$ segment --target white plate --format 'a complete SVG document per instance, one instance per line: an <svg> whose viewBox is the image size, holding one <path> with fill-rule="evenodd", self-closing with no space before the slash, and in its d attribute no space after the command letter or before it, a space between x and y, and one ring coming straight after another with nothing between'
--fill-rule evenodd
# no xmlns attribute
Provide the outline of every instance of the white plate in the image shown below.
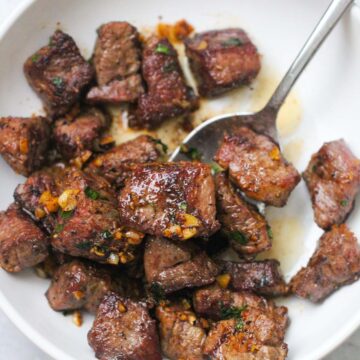
<svg viewBox="0 0 360 360"><path fill-rule="evenodd" d="M247 30L263 55L264 69L253 90L246 90L233 94L235 100L223 99L209 105L213 107L207 112L214 114L224 109L245 110L256 107L264 99L278 77L283 74L328 4L329 0L273 0L228 0L216 1L122 0L61 0L26 1L0 30L0 115L29 115L41 108L39 100L29 88L22 73L22 65L27 56L46 43L59 20L62 29L72 35L86 56L91 54L95 38L95 30L100 24L112 20L126 20L141 28L157 24L159 14L169 23L184 17L199 30L239 25ZM301 121L299 126L281 139L288 154L294 161L299 170L303 170L311 154L325 141L344 137L355 153L360 157L359 126L360 62L360 8L354 7L344 17L300 79L296 88L296 97L301 103ZM71 324L71 319L53 311L49 307L44 296L48 282L35 277L31 271L14 276L0 271L0 303L6 313L25 334L54 358L64 360L92 359L94 355L87 344L86 334L91 324L91 318L86 318L84 326L79 329ZM289 346L289 360L306 360L319 359L340 344L360 323L360 282L341 289L322 304L316 306L295 298L283 301L289 308L291 324L285 340ZM287 279L307 262L321 233L313 222L310 202L302 182L292 195L288 206L284 209L270 210L269 217L276 230L275 249L282 261ZM12 200L13 188L24 179L14 174L4 162L0 160L1 177L0 196L0 208L4 209ZM348 222L353 231L360 237L359 207L357 205ZM282 116L293 118L299 117L299 107L288 104L288 112Z"/></svg>

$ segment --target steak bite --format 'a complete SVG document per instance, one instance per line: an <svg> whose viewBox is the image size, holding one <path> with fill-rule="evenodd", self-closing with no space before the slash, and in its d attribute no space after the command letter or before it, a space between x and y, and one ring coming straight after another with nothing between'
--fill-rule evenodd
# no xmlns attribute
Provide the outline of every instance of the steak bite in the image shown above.
<svg viewBox="0 0 360 360"><path fill-rule="evenodd" d="M209 166L205 164L188 162L179 162L177 163L164 163L136 164L131 167L132 176L127 178L118 198L121 223L142 232L157 236L163 236L174 239L185 240L195 236L205 237L210 235L218 229L219 225L215 218L215 187Z"/></svg>
<svg viewBox="0 0 360 360"><path fill-rule="evenodd" d="M29 84L42 100L46 111L53 117L64 115L78 100L82 91L89 83L93 77L93 70L90 64L82 57L78 48L73 39L68 35L57 29L50 40L50 43L39 50L26 60L24 67L24 71Z"/></svg>
<svg viewBox="0 0 360 360"><path fill-rule="evenodd" d="M16 172L25 176L29 176L33 172L39 169L44 165L46 158L46 152L48 148L50 129L49 123L47 119L39 116L28 118L8 117L0 118L0 153L4 159L12 168Z"/></svg>
<svg viewBox="0 0 360 360"><path fill-rule="evenodd" d="M153 162L159 159L162 154L159 144L161 145L161 142L147 135L140 135L134 139L121 144L103 154L99 155L92 161L88 167L88 170L96 172L104 177L113 185L117 187L123 184L124 181L130 170L131 164L136 163L140 163ZM167 148L163 145L165 150Z"/></svg>
<svg viewBox="0 0 360 360"><path fill-rule="evenodd" d="M48 255L48 248L49 242L46 236L33 222L27 215L23 213L17 205L13 204L4 212L0 212L0 266L5 270L9 272L18 272L26 268L34 266L43 261Z"/></svg>
<svg viewBox="0 0 360 360"><path fill-rule="evenodd" d="M295 168L284 159L277 145L266 136L258 134L247 127L242 127L237 129L230 135L225 135L224 139L214 158L222 167L229 170L230 179L250 198L263 202L268 205L279 207L283 207L286 203L290 194L300 180L300 176Z"/></svg>
<svg viewBox="0 0 360 360"><path fill-rule="evenodd" d="M324 233L320 239L318 247L305 268L302 268L293 278L290 284L292 293L300 297L308 299L313 302L320 302L340 287L344 285L352 283L358 279L360 275L360 247L356 238L353 233L349 230L345 224L339 226L334 225L330 231Z"/></svg>
<svg viewBox="0 0 360 360"><path fill-rule="evenodd" d="M270 260L256 261L236 262L226 261L222 262L222 271L226 274L230 274L230 282L229 286L236 291L249 291L266 296L279 296L284 295L289 291L280 270L280 263L276 260L268 259Z"/></svg>
<svg viewBox="0 0 360 360"><path fill-rule="evenodd" d="M360 183L360 160L356 158L343 140L329 142L324 144L317 153L313 154L310 162L303 176L311 196L312 203L316 223L323 229L329 229L332 225L343 223L353 208L355 197L359 189Z"/></svg>
<svg viewBox="0 0 360 360"><path fill-rule="evenodd" d="M151 319L146 308L143 304L134 302L114 293L109 293L103 299L98 309L95 320L91 329L88 334L88 338L89 344L93 349L97 358L103 360L123 359L132 360L146 359L149 360L162 360L161 354L155 321Z"/></svg>
<svg viewBox="0 0 360 360"><path fill-rule="evenodd" d="M110 291L115 289L109 272L94 265L78 260L74 260L59 266L54 275L50 286L46 293L49 304L53 310L57 311L74 310L84 308L90 312L95 313L103 297Z"/></svg>
<svg viewBox="0 0 360 360"><path fill-rule="evenodd" d="M186 55L188 56L191 70L194 75L198 85L198 90L201 96L210 97L218 95L244 84L249 84L257 75L260 70L260 57L256 48L247 35L242 29L230 28L228 29L209 31L197 34L194 37L185 39Z"/></svg>
<svg viewBox="0 0 360 360"><path fill-rule="evenodd" d="M147 241L144 256L144 264L146 279L149 284L160 286L165 293L170 293L182 289L192 287L196 287L210 284L214 282L216 276L219 272L217 265L203 252L196 247L189 243L174 242L164 238L151 238Z"/></svg>
<svg viewBox="0 0 360 360"><path fill-rule="evenodd" d="M205 359L202 353L203 348L206 337L205 331L194 313L190 310L185 308L179 304L168 306L158 306L156 309L156 316L160 323L159 327L161 346L164 355L171 360L185 359L192 360L200 360Z"/></svg>
<svg viewBox="0 0 360 360"><path fill-rule="evenodd" d="M129 126L139 128L155 128L168 119L188 113L198 107L198 99L191 88L186 85L183 73L180 66L176 51L169 41L165 38L159 39L155 37L151 37L144 46L143 54L142 73L147 86L147 92L140 96L136 109L133 109L129 117Z"/></svg>
<svg viewBox="0 0 360 360"><path fill-rule="evenodd" d="M74 168L70 168L65 170L61 193L57 199L61 209L57 216L57 224L52 239L52 246L59 251L77 257L83 257L103 263L108 263L114 265L121 263L126 263L134 259L134 252L137 246L142 241L143 235L130 229L120 226L119 215L117 210L115 194L106 180L94 174L87 174Z"/></svg>
<svg viewBox="0 0 360 360"><path fill-rule="evenodd" d="M103 113L95 108L91 108L84 112L79 114L72 119L63 118L56 120L53 133L57 149L64 159L68 160L81 155L86 151L94 151L99 144L101 135L107 127L108 123L107 119Z"/></svg>
<svg viewBox="0 0 360 360"><path fill-rule="evenodd" d="M243 198L240 193L236 191L224 173L220 173L215 176L216 192L217 217L222 225L222 231L226 234L232 248L240 254L249 255L253 255L271 248L271 230L264 217L258 211L256 207L246 202Z"/></svg>

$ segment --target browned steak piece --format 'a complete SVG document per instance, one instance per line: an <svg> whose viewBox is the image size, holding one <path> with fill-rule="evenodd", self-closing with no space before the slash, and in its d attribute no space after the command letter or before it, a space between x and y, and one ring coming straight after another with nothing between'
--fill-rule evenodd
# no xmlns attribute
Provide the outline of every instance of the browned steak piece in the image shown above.
<svg viewBox="0 0 360 360"><path fill-rule="evenodd" d="M217 95L244 84L249 84L257 75L260 69L260 57L256 48L247 35L242 29L231 28L227 29L210 31L196 34L194 37L185 39L186 55L188 56L191 70L197 80L199 93L203 96L209 97Z"/></svg>
<svg viewBox="0 0 360 360"><path fill-rule="evenodd" d="M360 247L356 238L353 233L349 230L345 224L339 226L334 225L331 230L323 234L319 241L318 247L305 268L302 268L293 278L290 284L292 292L298 296L309 299L314 302L320 302L340 287L358 280L360 273Z"/></svg>
<svg viewBox="0 0 360 360"><path fill-rule="evenodd" d="M72 119L64 118L58 119L55 123L53 134L57 149L64 159L68 160L76 157L80 155L86 150L93 151L99 143L100 137L103 132L107 127L108 123L106 116L99 110L94 108L91 108L79 114Z"/></svg>
<svg viewBox="0 0 360 360"><path fill-rule="evenodd" d="M116 79L105 85L100 86L91 88L86 98L88 102L93 103L105 103L114 104L126 102L134 102L138 99L140 95L144 93L144 89L142 85L142 79L140 75L136 74L121 80Z"/></svg>
<svg viewBox="0 0 360 360"><path fill-rule="evenodd" d="M224 168L229 170L230 179L250 198L260 201L272 206L281 207L285 205L291 192L300 181L300 175L294 167L284 159L277 145L271 141L268 137L256 133L247 127L242 127L237 129L230 135L225 135L224 139L215 156L215 160Z"/></svg>
<svg viewBox="0 0 360 360"><path fill-rule="evenodd" d="M215 218L215 187L209 166L205 164L188 162L169 163L136 164L132 166L132 176L126 179L125 184L119 195L119 208L121 223L140 231L148 234L182 240L186 240L195 236L209 236L217 230L219 225Z"/></svg>
<svg viewBox="0 0 360 360"><path fill-rule="evenodd" d="M168 119L182 115L198 108L198 99L191 88L186 85L183 73L179 63L176 50L174 48L166 38L159 39L155 37L151 37L146 43L144 47L143 54L142 73L147 86L147 92L140 96L136 109L132 111L129 117L129 123L130 127L145 128L155 128Z"/></svg>
<svg viewBox="0 0 360 360"><path fill-rule="evenodd" d="M194 360L201 360L205 358L202 352L206 336L205 330L204 330L196 316L190 309L187 309L177 303L176 305L166 306L158 306L156 310L156 316L160 323L159 327L161 346L164 355L170 360L177 360L181 359Z"/></svg>
<svg viewBox="0 0 360 360"><path fill-rule="evenodd" d="M313 154L310 162L306 170L302 175L305 180L312 199L312 205L314 210L315 220L318 225L324 229L329 229L332 225L343 223L353 208L355 197L359 189L360 183L360 160L356 158L343 140L329 142L324 144L317 153Z"/></svg>
<svg viewBox="0 0 360 360"><path fill-rule="evenodd" d="M32 174L23 184L19 184L16 188L14 194L15 201L20 205L23 210L27 213L49 233L52 233L56 222L56 214L59 207L57 202L57 198L59 195L59 185L61 182L64 175L62 168L54 166L54 167L45 169Z"/></svg>
<svg viewBox="0 0 360 360"><path fill-rule="evenodd" d="M253 255L271 248L271 239L272 235L271 230L264 217L258 211L256 207L246 202L238 191L232 185L224 173L220 173L215 176L216 192L217 217L222 225L222 230L228 238L233 249L240 254Z"/></svg>
<svg viewBox="0 0 360 360"><path fill-rule="evenodd" d="M141 54L140 48L139 35L136 28L126 22L109 22L99 27L97 31L98 37L96 42L93 60L96 72L97 81L100 86L108 84L111 81L115 79L123 79L139 72L141 64L140 62Z"/></svg>
<svg viewBox="0 0 360 360"><path fill-rule="evenodd" d="M4 212L0 212L0 266L5 270L11 272L18 272L26 268L34 266L43 261L48 255L48 248L49 242L46 236L33 222L27 215L23 213L17 205L13 204Z"/></svg>
<svg viewBox="0 0 360 360"><path fill-rule="evenodd" d="M103 360L125 359L130 360L138 360L142 359L151 360L162 360L161 354L155 321L151 319L146 308L143 304L134 302L128 299L123 298L115 293L109 293L103 299L98 309L95 320L91 329L88 334L88 340L90 345L93 349L97 358Z"/></svg>
<svg viewBox="0 0 360 360"><path fill-rule="evenodd" d="M60 116L66 113L79 98L81 93L85 86L89 84L94 74L93 68L81 55L79 50L73 39L68 35L57 29L50 40L50 43L39 50L27 59L24 65L24 71L29 84L42 100L46 110L52 117Z"/></svg>
<svg viewBox="0 0 360 360"><path fill-rule="evenodd" d="M266 296L279 296L284 295L288 292L288 288L281 273L280 264L277 260L267 259L269 260L257 261L236 262L226 261L222 262L222 271L225 273L230 275L230 287L236 291L249 291Z"/></svg>
<svg viewBox="0 0 360 360"><path fill-rule="evenodd" d="M246 292L234 292L215 286L212 286L195 291L193 301L195 310L198 315L209 317L215 320L222 320L211 329L205 344L204 353L214 359L217 359L219 355L223 351L230 354L234 354L234 347L238 346L238 353L245 353L258 350L263 346L275 347L284 350L286 355L286 346L283 341L288 323L287 308L282 306L278 307L271 301L259 296Z"/></svg>
<svg viewBox="0 0 360 360"><path fill-rule="evenodd" d="M103 297L110 291L115 289L109 272L94 265L78 260L74 260L59 266L54 275L50 286L46 294L49 304L53 310L59 311L70 310L74 310L84 308L90 312L95 313Z"/></svg>
<svg viewBox="0 0 360 360"><path fill-rule="evenodd" d="M217 265L203 252L195 246L189 243L174 242L164 238L151 238L147 241L144 256L144 263L146 279L149 284L157 284L166 293L170 293L181 289L206 285L213 283L219 272Z"/></svg>
<svg viewBox="0 0 360 360"><path fill-rule="evenodd" d="M121 144L117 146L105 153L97 156L90 164L88 168L90 171L94 171L107 179L112 184L118 187L123 184L123 182L130 170L130 165L134 163L156 162L162 153L160 146L161 146L161 142L147 135L140 135L134 139Z"/></svg>
<svg viewBox="0 0 360 360"><path fill-rule="evenodd" d="M46 159L46 152L48 148L50 129L48 119L41 117L22 118L8 117L0 118L0 153L8 164L11 166L14 171L25 176L29 176L34 171L39 169L43 166Z"/></svg>
<svg viewBox="0 0 360 360"><path fill-rule="evenodd" d="M58 200L61 209L57 217L57 224L52 239L52 246L59 251L74 256L83 257L103 263L108 263L114 265L125 263L134 259L133 250L133 245L141 242L143 235L120 226L115 195L109 183L103 178L94 174L87 174L75 168L67 168L64 175L61 193Z"/></svg>

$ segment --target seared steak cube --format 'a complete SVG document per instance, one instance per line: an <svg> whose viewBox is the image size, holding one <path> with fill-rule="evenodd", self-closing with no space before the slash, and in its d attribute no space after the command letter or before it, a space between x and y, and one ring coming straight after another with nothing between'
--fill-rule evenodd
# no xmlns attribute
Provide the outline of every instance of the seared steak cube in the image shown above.
<svg viewBox="0 0 360 360"><path fill-rule="evenodd" d="M48 248L49 242L46 236L33 222L27 215L23 213L17 205L13 204L4 212L0 212L0 266L5 270L9 272L18 272L26 268L34 266L43 261L48 255Z"/></svg>
<svg viewBox="0 0 360 360"><path fill-rule="evenodd" d="M102 86L96 87L91 88L85 99L90 103L105 103L114 104L128 102L135 102L144 91L142 84L142 79L140 75L136 74L121 80L114 80L107 84Z"/></svg>
<svg viewBox="0 0 360 360"><path fill-rule="evenodd" d="M243 198L240 193L236 191L224 173L220 173L215 176L216 192L217 217L222 225L222 230L227 236L233 249L240 254L251 255L267 250L271 247L271 230L264 217L258 211L256 207L246 202Z"/></svg>
<svg viewBox="0 0 360 360"><path fill-rule="evenodd" d="M138 164L132 166L132 176L126 179L125 184L119 195L119 208L121 223L140 231L148 234L182 240L186 240L195 236L208 236L215 232L219 227L215 217L215 187L209 166L205 164L186 162L164 163Z"/></svg>
<svg viewBox="0 0 360 360"><path fill-rule="evenodd" d="M78 48L73 39L68 35L57 29L51 38L49 44L43 47L26 60L24 67L24 71L30 85L43 101L46 110L52 117L60 116L69 111L72 106L78 100L83 89L90 82L93 77L93 70L90 64L82 57Z"/></svg>
<svg viewBox="0 0 360 360"><path fill-rule="evenodd" d="M215 160L224 168L229 170L230 178L248 197L272 206L281 207L285 205L290 194L300 180L300 176L295 168L284 159L277 145L266 136L258 134L247 127L241 127L235 131L230 135L225 135L224 139L215 156Z"/></svg>
<svg viewBox="0 0 360 360"><path fill-rule="evenodd" d="M186 55L188 56L191 70L197 80L199 93L203 96L208 97L218 95L241 85L250 83L257 75L260 70L260 57L256 48L247 35L242 29L231 28L228 29L209 31L197 34L194 37L185 39Z"/></svg>
<svg viewBox="0 0 360 360"><path fill-rule="evenodd" d="M156 310L156 315L160 323L159 328L161 347L164 354L170 360L186 359L193 360L200 360L205 359L202 352L206 336L205 330L204 330L196 316L191 310L182 308L184 307L178 304L177 304L170 306L158 306Z"/></svg>
<svg viewBox="0 0 360 360"><path fill-rule="evenodd" d="M32 172L41 168L44 164L46 157L46 153L48 146L50 130L49 123L44 117L21 118L7 117L5 118L0 118L0 153L8 164L11 166L14 171L25 176L29 176Z"/></svg>
<svg viewBox="0 0 360 360"><path fill-rule="evenodd" d="M310 193L316 222L322 229L329 229L332 225L343 223L353 208L355 197L359 189L360 183L360 160L356 158L343 140L338 140L326 143L322 146L318 152L313 155L309 164L303 175Z"/></svg>
<svg viewBox="0 0 360 360"><path fill-rule="evenodd" d="M146 279L149 284L157 284L166 293L170 293L181 289L201 286L213 283L219 270L216 264L203 252L191 244L187 243L174 242L164 238L150 238L146 245L144 257L144 263Z"/></svg>
<svg viewBox="0 0 360 360"><path fill-rule="evenodd" d="M120 186L123 182L130 170L130 165L134 163L143 163L156 161L162 153L158 145L159 141L147 135L141 135L134 139L121 144L117 146L105 153L97 156L90 164L88 168L90 171L94 171L107 179L112 185Z"/></svg>
<svg viewBox="0 0 360 360"><path fill-rule="evenodd" d="M299 297L306 298L314 302L320 302L340 287L358 280L360 275L360 247L356 238L353 233L349 230L345 224L339 226L334 225L331 230L323 234L321 238L317 249L309 261L306 267L301 269L293 278L290 283L291 291Z"/></svg>
<svg viewBox="0 0 360 360"><path fill-rule="evenodd" d="M133 231L120 227L119 216L116 205L116 198L109 184L105 179L93 174L87 174L74 168L68 168L65 173L62 186L62 190L58 200L61 210L57 217L57 222L52 239L52 246L57 250L73 256L83 257L103 263L113 264L126 263L134 258L132 243L140 244L143 235ZM135 236L137 240L132 241Z"/></svg>
<svg viewBox="0 0 360 360"><path fill-rule="evenodd" d="M114 286L109 272L105 270L79 260L74 260L59 266L54 275L50 286L46 294L49 304L53 310L59 311L70 310L74 310L84 308L94 314L103 298Z"/></svg>
<svg viewBox="0 0 360 360"><path fill-rule="evenodd" d="M122 297L114 293L109 293L103 299L98 309L95 320L91 329L88 334L88 340L90 345L93 349L97 358L103 360L123 359L132 360L138 360L142 359L153 360L162 360L155 321L151 319L145 306Z"/></svg>
<svg viewBox="0 0 360 360"><path fill-rule="evenodd" d="M198 100L191 88L186 85L183 74L178 59L176 50L174 48L166 38L160 39L153 37L146 42L144 47L143 54L142 73L147 86L147 92L140 96L136 109L131 112L129 119L129 123L130 127L145 128L155 128L168 119L182 115L198 108Z"/></svg>
<svg viewBox="0 0 360 360"><path fill-rule="evenodd" d="M230 275L230 287L236 291L249 291L266 296L278 296L285 295L289 291L279 268L280 263L276 260L270 260L256 261L236 262L224 261L222 264L222 269L224 273Z"/></svg>
<svg viewBox="0 0 360 360"><path fill-rule="evenodd" d="M100 137L107 126L107 119L102 112L94 108L92 108L78 115L73 119L62 118L57 120L54 127L54 139L56 143L56 147L63 158L68 160L76 157L80 155L86 150L93 151L99 143Z"/></svg>

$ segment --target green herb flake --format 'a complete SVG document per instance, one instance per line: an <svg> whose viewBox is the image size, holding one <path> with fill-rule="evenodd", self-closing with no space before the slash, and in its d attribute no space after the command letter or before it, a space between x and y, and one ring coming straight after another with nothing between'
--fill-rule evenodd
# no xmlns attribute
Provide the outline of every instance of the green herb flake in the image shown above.
<svg viewBox="0 0 360 360"><path fill-rule="evenodd" d="M226 170L222 168L218 163L214 162L212 162L211 165L211 171L212 175L215 175L221 172L225 171Z"/></svg>
<svg viewBox="0 0 360 360"><path fill-rule="evenodd" d="M154 299L158 304L160 301L165 299L165 293L163 289L160 284L155 282L156 283L152 283L150 287L150 291Z"/></svg>
<svg viewBox="0 0 360 360"><path fill-rule="evenodd" d="M316 172L317 168L317 165L313 165L312 168L312 172Z"/></svg>
<svg viewBox="0 0 360 360"><path fill-rule="evenodd" d="M34 63L38 62L40 60L41 56L37 53L36 53L31 57L31 61Z"/></svg>
<svg viewBox="0 0 360 360"><path fill-rule="evenodd" d="M174 63L167 63L169 64L165 64L162 69L164 73L169 73L174 71L177 70L177 65Z"/></svg>
<svg viewBox="0 0 360 360"><path fill-rule="evenodd" d="M241 39L235 37L232 37L222 42L222 44L225 47L237 46L241 46L245 44L244 43Z"/></svg>
<svg viewBox="0 0 360 360"><path fill-rule="evenodd" d="M222 320L232 319L236 319L236 324L235 328L237 331L241 331L244 327L244 323L242 317L242 312L246 310L247 309L247 305L246 305L239 307L232 306L228 307L224 306L223 303L220 303L220 316Z"/></svg>
<svg viewBox="0 0 360 360"><path fill-rule="evenodd" d="M100 198L100 193L93 189L88 186L87 186L84 191L86 196L91 199L94 200L96 200Z"/></svg>
<svg viewBox="0 0 360 360"><path fill-rule="evenodd" d="M271 228L268 224L266 227L267 231L267 236L268 234L269 239L273 239L273 233Z"/></svg>
<svg viewBox="0 0 360 360"><path fill-rule="evenodd" d="M63 84L63 79L59 77L55 77L52 79L52 83L57 87L61 87Z"/></svg>
<svg viewBox="0 0 360 360"><path fill-rule="evenodd" d="M56 224L54 228L54 231L56 234L61 232L64 228L64 225L62 224Z"/></svg>
<svg viewBox="0 0 360 360"><path fill-rule="evenodd" d="M238 231L232 231L234 232L230 232L229 235L230 239L235 241L241 244L242 245L246 245L248 243L248 239L247 238L242 232Z"/></svg>
<svg viewBox="0 0 360 360"><path fill-rule="evenodd" d="M235 327L235 330L240 331L242 331L244 327L245 324L244 323L242 319L238 319Z"/></svg>
<svg viewBox="0 0 360 360"><path fill-rule="evenodd" d="M159 43L156 48L155 51L157 53L166 54L164 55L169 55L170 53L170 48L165 45L161 43Z"/></svg>
<svg viewBox="0 0 360 360"><path fill-rule="evenodd" d="M74 210L66 211L60 210L60 214L59 212L61 218L65 220L71 218L73 216L74 212Z"/></svg>
<svg viewBox="0 0 360 360"><path fill-rule="evenodd" d="M84 250L88 250L92 247L92 243L88 241L86 242L82 242L75 244L75 246L77 249Z"/></svg>
<svg viewBox="0 0 360 360"><path fill-rule="evenodd" d="M159 139L153 139L155 143L161 146L164 153L166 154L168 150L168 146Z"/></svg>
<svg viewBox="0 0 360 360"><path fill-rule="evenodd" d="M188 210L187 209L187 203L184 201L179 204L179 208L184 211Z"/></svg>
<svg viewBox="0 0 360 360"><path fill-rule="evenodd" d="M347 199L344 199L340 201L340 205L344 207L346 207L348 204L349 203Z"/></svg>
<svg viewBox="0 0 360 360"><path fill-rule="evenodd" d="M103 239L108 240L112 239L113 237L110 231L109 230L105 230L101 232L100 235Z"/></svg>
<svg viewBox="0 0 360 360"><path fill-rule="evenodd" d="M182 144L180 148L180 152L184 154L192 160L197 160L197 161L201 160L202 156L201 152L196 148L192 147L188 147L187 145Z"/></svg>

